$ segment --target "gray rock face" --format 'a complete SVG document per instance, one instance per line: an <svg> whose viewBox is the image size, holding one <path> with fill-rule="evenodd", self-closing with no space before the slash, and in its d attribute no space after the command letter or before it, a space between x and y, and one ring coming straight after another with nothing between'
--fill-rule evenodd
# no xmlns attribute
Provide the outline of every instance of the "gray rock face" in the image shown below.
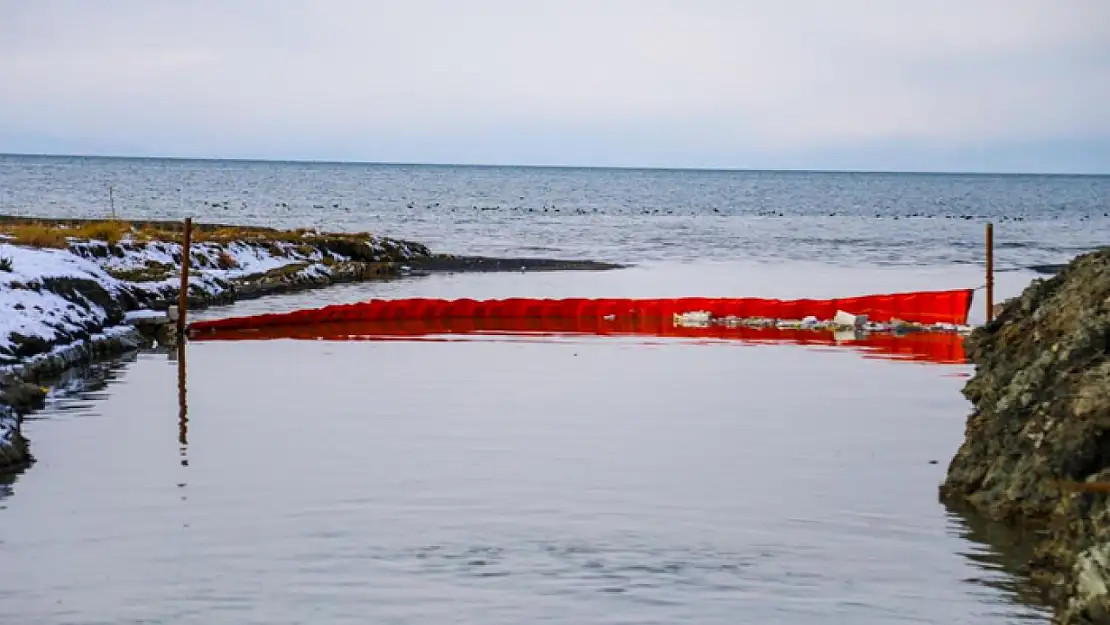
<svg viewBox="0 0 1110 625"><path fill-rule="evenodd" d="M1055 277L1035 280L1020 297L1006 302L996 320L972 333L968 340L968 354L977 370L963 391L974 407L966 425L965 440L949 467L941 492L943 498L964 500L995 520L1041 528L1044 539L1037 547L1029 572L1058 606L1060 623L1110 623L1110 604L1107 587L1110 582L1110 506L1107 498L1110 491L1110 249L1079 256Z"/></svg>

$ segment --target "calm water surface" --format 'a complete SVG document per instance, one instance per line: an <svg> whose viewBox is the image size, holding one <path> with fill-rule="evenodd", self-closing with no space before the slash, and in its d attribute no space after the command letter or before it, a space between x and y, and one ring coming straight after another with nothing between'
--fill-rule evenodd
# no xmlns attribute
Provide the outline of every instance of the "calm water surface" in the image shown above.
<svg viewBox="0 0 1110 625"><path fill-rule="evenodd" d="M946 510L935 500L945 466L960 442L968 406L959 393L970 367L875 360L847 350L589 338L530 341L505 337L474 337L465 341L193 343L187 352L187 421L179 420L178 365L165 354L148 354L60 382L48 409L25 424L40 462L21 475L0 479L0 624L155 623L643 623L1003 623L1048 621L1012 572L1021 555L1001 546L996 529ZM0 157L0 213L85 216L109 215L108 186L120 215L373 231L427 242L444 252L609 259L638 266L619 272L434 276L344 287L249 302L199 315L249 314L379 297L743 296L818 297L981 286L983 223L997 222L999 299L1016 294L1028 281L1030 264L1062 262L1110 237L1110 178L480 168L57 158ZM971 319L984 318L979 296Z"/></svg>
<svg viewBox="0 0 1110 625"><path fill-rule="evenodd" d="M962 435L967 406L958 392L970 368L866 359L852 351L800 347L580 338L536 342L505 337L479 337L458 342L323 342L193 343L187 353L187 422L179 421L177 365L168 355L151 354L98 375L107 382L54 401L26 427L41 461L0 493L0 622L7 623L628 623L977 623L1048 622L1010 571L1014 556L979 537L982 531L936 502L936 487ZM895 280L888 270L835 269L764 275L740 265L665 265L594 274L455 275L372 284L246 303L220 314L254 312L378 296L501 296L539 289L550 293L715 291L722 289L830 289ZM957 271L914 274L922 285L970 276Z"/></svg>

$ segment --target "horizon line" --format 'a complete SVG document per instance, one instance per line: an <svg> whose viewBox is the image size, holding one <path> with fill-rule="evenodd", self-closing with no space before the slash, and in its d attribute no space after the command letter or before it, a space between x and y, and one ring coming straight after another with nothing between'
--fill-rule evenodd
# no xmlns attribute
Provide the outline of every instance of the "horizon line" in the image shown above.
<svg viewBox="0 0 1110 625"><path fill-rule="evenodd" d="M1098 173L1027 171L978 171L932 170L781 168L641 166L625 165L581 165L417 162L352 160L240 157L154 156L144 156L109 154L88 154L0 152L0 157L51 158L79 158L125 160L162 160L166 161L293 164L314 165L350 165L396 167L425 167L557 169L637 171L711 172L718 173L779 173L862 174L954 175L981 176L1048 176L1071 177L1110 177L1110 171Z"/></svg>

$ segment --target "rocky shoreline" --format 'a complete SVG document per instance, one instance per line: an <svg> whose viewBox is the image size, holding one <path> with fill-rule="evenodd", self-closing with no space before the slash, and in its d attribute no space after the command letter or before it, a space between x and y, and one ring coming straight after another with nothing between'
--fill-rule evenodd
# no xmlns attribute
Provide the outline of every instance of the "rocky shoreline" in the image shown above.
<svg viewBox="0 0 1110 625"><path fill-rule="evenodd" d="M47 355L32 359L16 368L10 368L0 380L0 472L16 470L33 462L28 441L21 431L22 418L43 406L49 389L41 384L45 381L54 380L71 368L118 356L149 345L149 339L132 326L122 326L83 340L57 347Z"/></svg>
<svg viewBox="0 0 1110 625"><path fill-rule="evenodd" d="M33 399L39 384L69 368L135 350L153 342L124 321L128 312L144 309L164 310L177 303L183 252L179 237L182 224L170 222L94 222L79 220L35 220L0 216L0 470L24 465L32 459L20 428L21 416L37 406ZM437 272L488 271L608 270L621 266L603 263L541 259L503 259L435 254L419 243L365 234L343 234L198 224L190 255L189 307L194 310L251 299L344 283L380 280Z"/></svg>
<svg viewBox="0 0 1110 625"><path fill-rule="evenodd" d="M1055 622L1068 625L1110 623L1110 416L1110 249L1081 255L1049 279L1036 279L1020 296L1004 303L994 321L975 330L967 340L967 352L977 371L962 390L974 407L967 423L964 442L953 459L939 493L946 502L968 505L994 521L1021 528L1036 537L1026 572L1056 610Z"/></svg>

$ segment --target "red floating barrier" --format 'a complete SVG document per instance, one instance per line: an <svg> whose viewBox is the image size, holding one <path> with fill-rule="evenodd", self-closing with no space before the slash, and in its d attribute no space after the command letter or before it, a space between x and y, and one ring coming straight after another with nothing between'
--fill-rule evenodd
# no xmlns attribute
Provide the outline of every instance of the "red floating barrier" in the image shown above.
<svg viewBox="0 0 1110 625"><path fill-rule="evenodd" d="M492 333L541 337L576 335L667 337L681 339L701 339L758 344L786 343L807 346L842 347L858 351L870 358L894 359L945 364L963 364L967 362L961 335L950 332L917 332L901 335L877 333L840 342L830 330L820 330L714 326L700 327L675 326L672 319L637 316L619 316L609 321L600 317L453 317L443 316L434 318L335 322L283 325L272 324L253 328L214 329L194 337L196 341L274 340L334 340L359 341L444 337L449 335L486 334Z"/></svg>
<svg viewBox="0 0 1110 625"><path fill-rule="evenodd" d="M764 318L800 320L811 316L823 321L831 320L838 311L867 316L873 322L888 322L895 319L913 323L965 325L974 293L971 289L960 290L877 295L825 300L802 299L786 300L755 298L713 298L697 297L670 299L593 299L571 298L558 300L523 298L478 301L470 299L448 300L421 298L371 301L277 314L194 322L189 328L195 333L237 329L255 329L269 326L359 321L393 321L417 319L472 318L477 319L651 317L669 321L677 313L706 311L715 317Z"/></svg>

